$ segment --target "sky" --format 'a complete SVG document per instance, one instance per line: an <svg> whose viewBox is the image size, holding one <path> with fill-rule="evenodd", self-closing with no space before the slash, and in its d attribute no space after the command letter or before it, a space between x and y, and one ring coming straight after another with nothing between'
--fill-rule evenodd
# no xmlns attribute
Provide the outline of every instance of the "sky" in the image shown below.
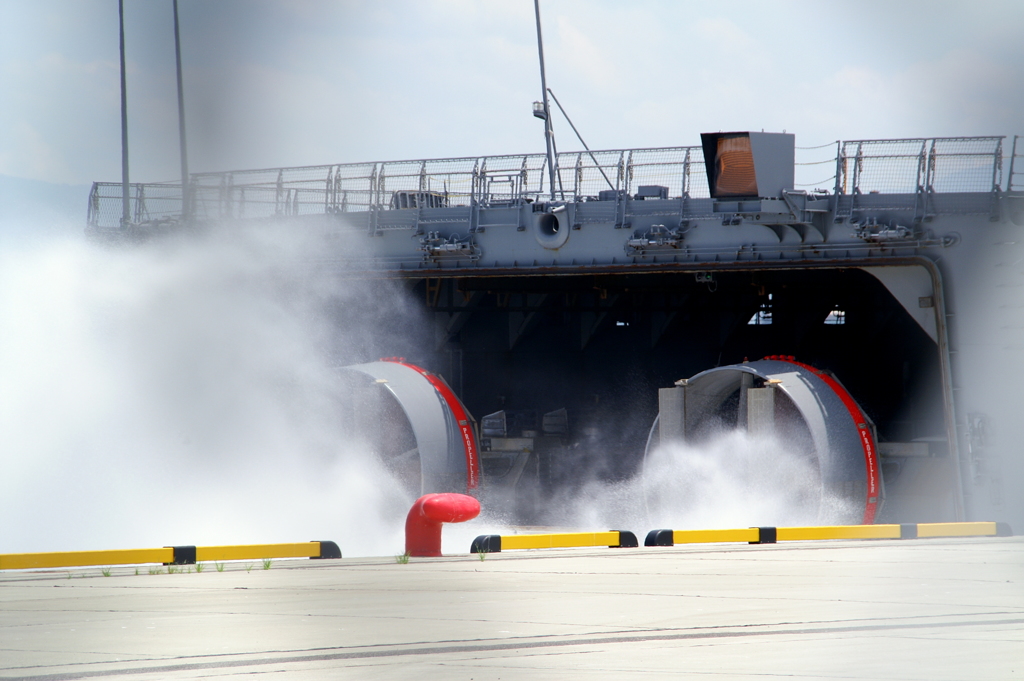
<svg viewBox="0 0 1024 681"><path fill-rule="evenodd" d="M815 146L843 139L1024 134L1024 2L821 2L541 0L548 82L592 148L697 145L700 132L744 129L795 132L798 146ZM543 151L542 123L531 116L531 103L541 96L532 1L522 0L323 1L319 0L179 0L190 168L199 171ZM0 175L76 185L120 178L117 0L0 1ZM179 174L171 0L127 0L125 9L132 180L174 180ZM580 148L565 121L554 119L561 151Z"/></svg>

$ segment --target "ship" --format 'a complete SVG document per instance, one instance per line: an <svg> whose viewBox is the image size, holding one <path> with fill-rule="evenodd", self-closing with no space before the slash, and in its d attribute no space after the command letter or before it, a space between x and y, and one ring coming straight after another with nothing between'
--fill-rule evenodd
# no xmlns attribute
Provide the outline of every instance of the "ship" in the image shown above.
<svg viewBox="0 0 1024 681"><path fill-rule="evenodd" d="M990 388L974 371L970 322L977 286L992 268L994 251L1012 260L1024 214L1024 144L1001 136L839 141L829 162L835 181L811 190L797 188L794 134L739 131L707 133L687 146L360 163L189 174L187 182L133 183L125 206L122 183L95 182L90 193L86 230L98 239L144 239L187 227L285 224L322 242L320 264L355 279L401 281L433 327L417 347L380 347L378 359L345 369L358 396L346 417L377 434L379 454L404 461L419 492L457 491L489 495L520 523L551 522L544 509L586 479L623 480L643 474L645 462L661 444L679 441L698 445L726 428L776 436L814 468L818 493L809 502L820 523L959 521L1024 516L1000 487L1020 458L1009 437L999 442L982 398Z"/></svg>

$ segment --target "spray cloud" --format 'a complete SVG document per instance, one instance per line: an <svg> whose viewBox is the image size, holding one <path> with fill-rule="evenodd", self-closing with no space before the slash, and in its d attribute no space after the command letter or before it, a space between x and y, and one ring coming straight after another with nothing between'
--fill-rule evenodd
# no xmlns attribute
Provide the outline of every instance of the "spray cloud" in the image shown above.
<svg viewBox="0 0 1024 681"><path fill-rule="evenodd" d="M81 238L54 237L31 243L15 243L0 253L0 518L0 544L5 552L332 539L349 555L390 553L401 541L401 519L411 500L364 445L347 437L337 417L337 405L344 396L334 366L372 358L373 345L388 334L377 322L400 314L403 298L378 282L370 289L357 283L342 283L310 268L309 244L268 227L229 235L224 231L119 249L83 243ZM357 324L351 318L366 308L377 310Z"/></svg>

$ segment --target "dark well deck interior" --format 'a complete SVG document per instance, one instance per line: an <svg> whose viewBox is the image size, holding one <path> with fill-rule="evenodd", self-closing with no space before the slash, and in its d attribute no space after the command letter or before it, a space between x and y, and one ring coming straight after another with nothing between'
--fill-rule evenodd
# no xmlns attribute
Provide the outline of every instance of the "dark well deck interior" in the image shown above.
<svg viewBox="0 0 1024 681"><path fill-rule="evenodd" d="M391 337L385 354L399 354L444 376L476 419L499 410L542 414L562 408L568 411L569 431L564 452L544 464L551 467L541 473L550 487L594 477L607 480L623 479L637 473L650 427L658 411L657 389L710 368L783 353L835 374L875 423L880 441L904 442L928 437L936 464L945 456L938 347L876 278L857 268L836 269L717 272L710 278L690 272L592 275L473 277L419 280L411 285L410 295L433 322L433 343L411 337L403 348ZM882 462L887 485L895 484L903 466L897 459ZM770 312L771 324L749 324L758 311ZM881 518L905 515L898 504L888 504ZM834 310L843 311L843 324L825 323ZM926 512L944 517L946 509L933 507ZM933 504L946 505L941 496Z"/></svg>

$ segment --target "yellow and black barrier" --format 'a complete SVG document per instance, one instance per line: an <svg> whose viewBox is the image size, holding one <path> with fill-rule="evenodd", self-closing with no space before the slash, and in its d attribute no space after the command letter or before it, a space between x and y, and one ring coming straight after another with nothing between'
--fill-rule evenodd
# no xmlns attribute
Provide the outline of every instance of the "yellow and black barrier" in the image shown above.
<svg viewBox="0 0 1024 681"><path fill-rule="evenodd" d="M0 554L0 570L11 569L54 568L158 563L168 565L187 565L205 561L254 560L281 558L335 559L342 557L339 547L332 540L296 543L216 546L183 546L143 549L6 554Z"/></svg>
<svg viewBox="0 0 1024 681"><path fill-rule="evenodd" d="M767 544L782 541L795 541L841 539L906 539L948 537L994 536L1014 536L1008 524L996 522L953 522L947 523L890 524L798 527L761 527L715 530L651 530L645 539L644 546L672 546L676 544L742 542L753 544Z"/></svg>
<svg viewBox="0 0 1024 681"><path fill-rule="evenodd" d="M631 531L616 531L568 533L507 535L481 535L474 539L469 553L495 553L505 550L524 549L592 547L606 546L610 548L638 547L637 537Z"/></svg>

